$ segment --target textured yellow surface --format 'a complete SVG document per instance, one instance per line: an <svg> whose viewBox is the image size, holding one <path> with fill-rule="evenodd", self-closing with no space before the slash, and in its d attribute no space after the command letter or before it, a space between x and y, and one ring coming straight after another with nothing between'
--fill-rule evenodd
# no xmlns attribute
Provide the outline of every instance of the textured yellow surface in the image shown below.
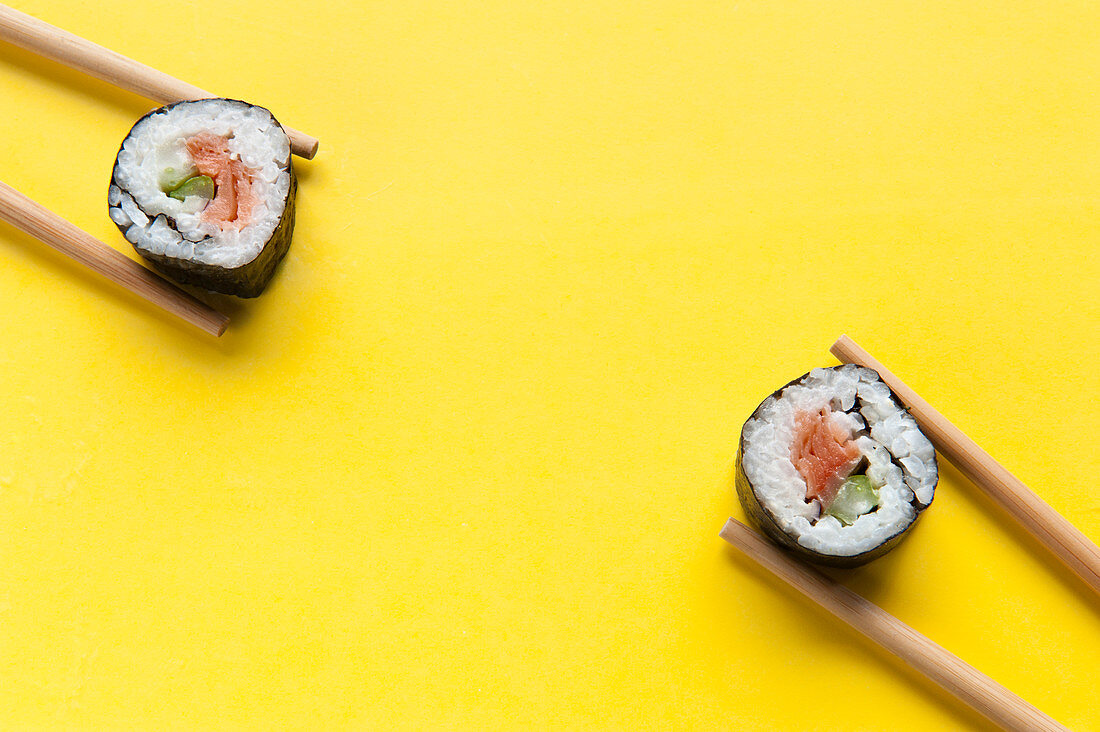
<svg viewBox="0 0 1100 732"><path fill-rule="evenodd" d="M234 319L219 341L154 311L5 225L0 227L0 410L0 727L29 729L408 728L982 729L978 717L724 546L716 534L727 516L744 517L730 487L739 427L764 395L829 358L833 338L847 331L1093 539L1100 539L1097 432L1100 8L1094 3L457 2L327 3L269 2L89 3L37 0L17 7L215 92L250 99L322 141L317 160L302 163L296 242L268 292L256 301L216 300ZM1074 729L1099 729L1100 605L946 463L935 503L907 542L879 563L842 575L846 583ZM1 178L120 250L133 253L106 216L106 186L117 145L149 103L8 47L0 47Z"/></svg>

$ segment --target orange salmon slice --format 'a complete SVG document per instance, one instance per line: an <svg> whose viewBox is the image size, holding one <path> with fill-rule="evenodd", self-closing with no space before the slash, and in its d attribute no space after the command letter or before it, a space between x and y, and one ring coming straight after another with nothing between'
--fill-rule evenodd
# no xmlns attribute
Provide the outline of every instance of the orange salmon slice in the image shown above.
<svg viewBox="0 0 1100 732"><path fill-rule="evenodd" d="M824 508L828 508L844 481L861 462L860 451L845 429L834 422L828 409L824 408L816 412L803 411L796 415L795 435L790 448L791 461L807 484L806 501L818 499Z"/></svg>
<svg viewBox="0 0 1100 732"><path fill-rule="evenodd" d="M215 181L215 197L202 211L203 222L216 224L222 229L234 226L239 229L250 223L252 209L259 200L252 190L254 172L238 160L232 159L226 137L204 132L187 139L186 144L187 150L200 174L210 176Z"/></svg>

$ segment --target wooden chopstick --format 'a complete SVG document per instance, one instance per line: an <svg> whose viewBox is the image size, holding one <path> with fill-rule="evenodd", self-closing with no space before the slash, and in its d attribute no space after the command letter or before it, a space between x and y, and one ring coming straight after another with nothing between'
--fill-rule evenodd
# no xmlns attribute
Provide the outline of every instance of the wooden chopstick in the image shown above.
<svg viewBox="0 0 1100 732"><path fill-rule="evenodd" d="M162 104L176 101L209 98L217 96L68 32L4 5L0 5L0 39L21 47ZM294 129L283 126L290 139L292 152L306 159L313 159L319 144L317 139Z"/></svg>
<svg viewBox="0 0 1100 732"><path fill-rule="evenodd" d="M861 596L790 556L733 518L727 521L720 536L812 600L934 681L993 722L1008 730L1065 730L1063 726L970 665Z"/></svg>
<svg viewBox="0 0 1100 732"><path fill-rule="evenodd" d="M0 218L80 262L123 287L215 336L221 336L230 319L129 258L83 231L4 183L0 181Z"/></svg>
<svg viewBox="0 0 1100 732"><path fill-rule="evenodd" d="M1071 524L899 379L850 338L843 334L829 350L841 361L873 368L888 386L898 395L937 449L943 454L967 477L1005 509L1035 537L1076 573L1096 592L1100 594L1100 549Z"/></svg>

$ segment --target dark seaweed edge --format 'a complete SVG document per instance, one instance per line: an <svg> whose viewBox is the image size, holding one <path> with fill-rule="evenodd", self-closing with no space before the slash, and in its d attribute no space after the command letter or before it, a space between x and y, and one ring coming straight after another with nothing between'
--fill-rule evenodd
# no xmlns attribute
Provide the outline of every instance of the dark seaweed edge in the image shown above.
<svg viewBox="0 0 1100 732"><path fill-rule="evenodd" d="M932 461L936 468L936 482L933 486L933 495L928 504L921 504L914 490L911 502L915 510L915 516L895 533L876 546L858 554L850 555L825 554L803 546L781 528L778 520L759 498L743 467L743 458L745 434L742 426L735 462L735 488L741 504L750 520L775 542L801 558L816 564L841 568L850 568L863 565L886 554L901 542L931 504L939 477L937 457L934 450ZM745 424L756 418L766 402L773 397L778 399L787 388L800 383L810 376L809 372L783 385L767 397L757 406ZM899 398L879 375L879 379L887 388L892 399L900 409L906 409ZM850 364L829 367L832 371L847 368L869 368Z"/></svg>
<svg viewBox="0 0 1100 732"><path fill-rule="evenodd" d="M228 268L153 253L131 242L131 247L158 271L180 283L192 285L214 292L245 298L256 297L263 292L281 261L289 250L295 221L297 181L290 152L287 157L286 169L290 177L290 182L278 223L258 254L250 261L238 267ZM264 110L285 135L285 129L269 109L243 100L221 97L179 101L153 109L134 123L121 142L114 163L108 190L111 185L117 186L133 200L135 206L152 221L162 215L178 233L176 219L165 214L151 215L143 209L129 190L116 183L118 158L124 146L136 127L148 118L162 114L179 105L211 101L233 102ZM116 225L125 238L127 227ZM213 237L206 237L193 243L199 243Z"/></svg>

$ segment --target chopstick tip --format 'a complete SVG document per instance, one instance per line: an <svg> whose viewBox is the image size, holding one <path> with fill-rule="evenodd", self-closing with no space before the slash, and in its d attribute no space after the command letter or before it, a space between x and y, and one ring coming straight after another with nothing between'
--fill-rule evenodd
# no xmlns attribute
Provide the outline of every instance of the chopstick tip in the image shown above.
<svg viewBox="0 0 1100 732"><path fill-rule="evenodd" d="M842 362L851 362L852 360L849 353L855 344L853 340L847 335L842 333L836 340L829 349L829 352Z"/></svg>

